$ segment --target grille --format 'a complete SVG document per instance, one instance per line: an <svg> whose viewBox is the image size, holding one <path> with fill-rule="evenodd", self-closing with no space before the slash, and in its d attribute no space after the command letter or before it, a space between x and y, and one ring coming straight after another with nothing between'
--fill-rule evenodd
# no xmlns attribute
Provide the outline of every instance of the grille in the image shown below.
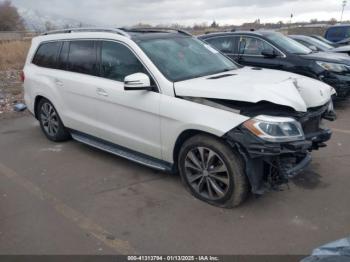
<svg viewBox="0 0 350 262"><path fill-rule="evenodd" d="M327 111L329 104L320 107L309 109L307 113L300 120L304 132L306 136L320 131L321 127L320 128L323 114Z"/></svg>
<svg viewBox="0 0 350 262"><path fill-rule="evenodd" d="M321 120L321 116L317 116L315 117L309 118L308 120L302 123L302 125L305 135L311 134L319 131L320 129Z"/></svg>

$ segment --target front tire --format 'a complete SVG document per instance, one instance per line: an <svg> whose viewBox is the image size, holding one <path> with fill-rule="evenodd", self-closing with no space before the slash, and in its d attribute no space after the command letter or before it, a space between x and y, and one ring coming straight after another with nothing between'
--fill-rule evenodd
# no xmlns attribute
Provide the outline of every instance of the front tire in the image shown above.
<svg viewBox="0 0 350 262"><path fill-rule="evenodd" d="M182 180L186 188L197 198L213 205L226 208L232 208L241 204L247 197L249 190L249 184L245 174L242 159L236 152L225 143L219 139L208 135L196 135L185 142L180 150L178 161L178 166Z"/></svg>
<svg viewBox="0 0 350 262"><path fill-rule="evenodd" d="M38 105L38 119L40 123L41 128L47 138L52 141L57 142L61 142L66 141L70 139L70 134L66 128L64 126L56 110L52 103L48 100L43 98L44 99L41 99Z"/></svg>

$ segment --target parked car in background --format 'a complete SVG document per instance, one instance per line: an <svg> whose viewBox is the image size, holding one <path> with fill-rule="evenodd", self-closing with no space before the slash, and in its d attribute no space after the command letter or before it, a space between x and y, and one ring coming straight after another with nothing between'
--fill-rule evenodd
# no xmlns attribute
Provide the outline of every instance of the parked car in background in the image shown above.
<svg viewBox="0 0 350 262"><path fill-rule="evenodd" d="M333 47L337 47L342 45L335 43L328 40L322 36L318 35L310 35L310 37L317 39Z"/></svg>
<svg viewBox="0 0 350 262"><path fill-rule="evenodd" d="M349 94L350 86L350 61L347 56L341 54L322 52L314 52L308 48L294 40L279 33L271 31L244 31L240 32L227 32L207 34L199 37L240 64L249 66L274 69L287 71L318 79L330 85L335 88L339 97L344 97Z"/></svg>
<svg viewBox="0 0 350 262"><path fill-rule="evenodd" d="M328 28L325 34L325 38L330 41L333 42L337 43L341 41L350 37L350 25L346 24L341 24L343 25L335 25Z"/></svg>
<svg viewBox="0 0 350 262"><path fill-rule="evenodd" d="M337 47L346 46L350 45L350 38L346 38L338 42L332 42L328 40L321 36L317 35L311 35L311 37L315 38L332 46L333 47Z"/></svg>
<svg viewBox="0 0 350 262"><path fill-rule="evenodd" d="M346 38L342 40L338 42L335 43L339 46L350 45L350 38Z"/></svg>
<svg viewBox="0 0 350 262"><path fill-rule="evenodd" d="M337 47L334 47L326 43L314 38L309 36L299 35L289 35L289 37L293 39L307 47L314 51L322 52L326 52L341 53L349 55L350 53L350 45Z"/></svg>
<svg viewBox="0 0 350 262"><path fill-rule="evenodd" d="M319 81L298 75L280 71L242 67L202 41L183 31L167 29L147 28L132 29L73 29L51 32L33 39L23 72L25 100L31 113L37 118L46 137L55 142L65 141L71 137L83 143L162 171L179 172L185 186L195 197L214 205L224 207L233 207L243 202L250 191L256 194L264 194L266 184L268 189L284 183L301 172L311 161L310 152L325 146L324 142L331 138L331 130L323 126L322 119L335 120L331 96L334 92L333 88Z"/></svg>

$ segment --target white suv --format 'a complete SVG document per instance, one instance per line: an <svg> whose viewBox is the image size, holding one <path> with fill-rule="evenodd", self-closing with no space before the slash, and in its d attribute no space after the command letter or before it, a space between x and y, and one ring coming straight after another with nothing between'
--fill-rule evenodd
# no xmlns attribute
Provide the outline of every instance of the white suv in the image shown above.
<svg viewBox="0 0 350 262"><path fill-rule="evenodd" d="M186 187L194 196L211 204L224 207L233 207L241 203L250 191L260 195L267 189L286 182L306 167L311 162L310 151L325 146L324 142L331 138L331 130L321 127L321 119L335 120L331 97L335 92L330 86L312 79L286 72L240 66L216 50L187 33L179 30L138 28L140 29L74 29L50 32L33 39L23 73L26 105L40 122L42 130L48 139L57 142L72 138L89 145L159 170L179 172Z"/></svg>

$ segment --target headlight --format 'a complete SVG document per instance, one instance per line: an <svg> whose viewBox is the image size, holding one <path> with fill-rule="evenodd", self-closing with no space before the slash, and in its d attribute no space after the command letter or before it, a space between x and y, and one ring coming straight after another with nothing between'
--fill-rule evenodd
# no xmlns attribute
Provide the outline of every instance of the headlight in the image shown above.
<svg viewBox="0 0 350 262"><path fill-rule="evenodd" d="M331 98L328 108L328 110L326 111L330 112L334 112L334 104L332 99Z"/></svg>
<svg viewBox="0 0 350 262"><path fill-rule="evenodd" d="M333 63L318 61L316 63L323 68L328 71L336 72L340 73L341 72L346 72L350 71L350 67L346 65L342 64Z"/></svg>
<svg viewBox="0 0 350 262"><path fill-rule="evenodd" d="M254 134L259 137L267 141L272 142L287 142L300 140L304 140L304 133L301 126L299 122L298 122L292 118L282 117L278 117L266 116L262 115L251 119L245 122L243 125Z"/></svg>

